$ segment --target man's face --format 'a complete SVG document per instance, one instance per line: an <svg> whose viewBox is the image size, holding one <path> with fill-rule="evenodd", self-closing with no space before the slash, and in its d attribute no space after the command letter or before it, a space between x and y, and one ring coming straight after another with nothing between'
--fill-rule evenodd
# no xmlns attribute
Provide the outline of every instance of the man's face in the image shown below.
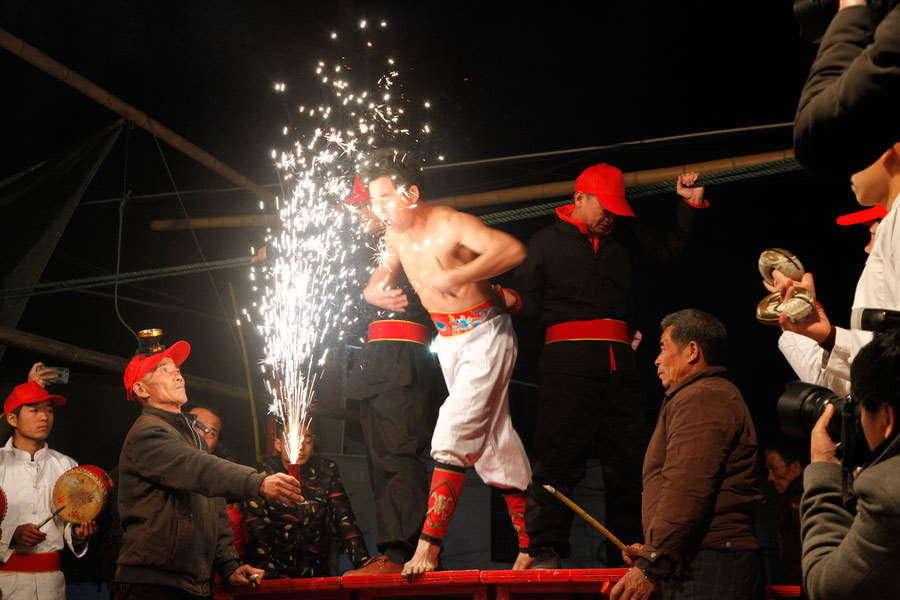
<svg viewBox="0 0 900 600"><path fill-rule="evenodd" d="M879 225L882 221L879 219L874 221L873 221L869 227L870 238L864 250L866 254L870 254L872 249L874 245L875 238L875 234Z"/></svg>
<svg viewBox="0 0 900 600"><path fill-rule="evenodd" d="M768 474L768 480L773 486L778 494L783 494L788 487L796 478L802 474L802 466L794 460L789 466L785 461L783 457L777 452L770 452L765 459L765 464Z"/></svg>
<svg viewBox="0 0 900 600"><path fill-rule="evenodd" d="M860 205L865 206L873 206L879 203L886 203L890 195L890 176L879 158L876 162L861 171L854 173L851 177L851 187Z"/></svg>
<svg viewBox="0 0 900 600"><path fill-rule="evenodd" d="M405 232L413 222L414 218L413 212L417 206L418 200L418 190L415 185L410 190L397 189L389 176L383 176L369 182L369 189L372 211L384 223L388 230L400 233Z"/></svg>
<svg viewBox="0 0 900 600"><path fill-rule="evenodd" d="M374 211L371 200L367 200L357 205L359 213L358 218L362 228L365 232L376 235L382 234L385 228L385 224Z"/></svg>
<svg viewBox="0 0 900 600"><path fill-rule="evenodd" d="M197 416L197 423L194 425L198 432L205 440L209 448L210 453L213 453L218 443L220 434L222 427L221 420L212 412L204 408L194 408L189 413ZM199 426L201 423L207 430Z"/></svg>
<svg viewBox="0 0 900 600"><path fill-rule="evenodd" d="M870 450L874 450L887 439L896 428L895 415L889 404L883 403L873 411L868 410L860 403L860 420L863 431Z"/></svg>
<svg viewBox="0 0 900 600"><path fill-rule="evenodd" d="M15 436L29 441L42 442L46 440L52 428L54 420L54 408L50 399L39 402L23 405L18 415L10 412L7 416L7 420L10 425L15 428Z"/></svg>
<svg viewBox="0 0 900 600"><path fill-rule="evenodd" d="M146 394L149 395L148 401L153 403L177 407L179 410L187 401L185 385L179 368L170 357L166 357L152 370L147 373L141 382Z"/></svg>
<svg viewBox="0 0 900 600"><path fill-rule="evenodd" d="M660 352L655 362L658 376L664 388L668 390L672 385L677 383L690 373L691 367L689 360L691 350L689 344L685 344L684 348L679 349L678 344L671 339L671 325L662 334L660 342Z"/></svg>
<svg viewBox="0 0 900 600"><path fill-rule="evenodd" d="M314 448L314 436L307 428L303 428L301 432L301 441L299 454L296 463L304 466L311 458ZM281 437L275 439L275 450L280 453L284 467L287 469L291 462L286 445Z"/></svg>
<svg viewBox="0 0 900 600"><path fill-rule="evenodd" d="M590 233L598 236L606 234L613 226L617 218L617 215L605 209L595 195L582 192L575 192L576 207L578 211L578 219L584 223Z"/></svg>

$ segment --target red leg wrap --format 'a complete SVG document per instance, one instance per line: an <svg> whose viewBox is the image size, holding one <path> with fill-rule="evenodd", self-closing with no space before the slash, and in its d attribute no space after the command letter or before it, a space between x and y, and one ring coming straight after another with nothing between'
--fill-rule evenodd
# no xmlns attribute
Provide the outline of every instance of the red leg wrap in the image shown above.
<svg viewBox="0 0 900 600"><path fill-rule="evenodd" d="M524 516L525 507L526 503L525 492L518 490L502 491L506 502L511 519L518 538L519 552L527 552L529 544L529 537L525 527Z"/></svg>
<svg viewBox="0 0 900 600"><path fill-rule="evenodd" d="M421 539L440 545L444 537L448 525L455 510L465 477L465 467L437 463L434 470L429 497L428 507L422 532Z"/></svg>

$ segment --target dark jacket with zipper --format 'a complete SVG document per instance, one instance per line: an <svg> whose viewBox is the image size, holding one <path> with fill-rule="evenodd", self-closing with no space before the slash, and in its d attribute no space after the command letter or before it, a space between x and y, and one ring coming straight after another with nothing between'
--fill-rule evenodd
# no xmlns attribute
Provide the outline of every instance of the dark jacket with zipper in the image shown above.
<svg viewBox="0 0 900 600"><path fill-rule="evenodd" d="M240 566L233 544L233 535L225 509L224 497L248 498L257 496L264 477L253 468L236 464L209 454L206 444L193 427L194 416L145 406L126 437L120 457L120 481L118 491L118 505L124 537L123 547L117 562L116 583L159 585L177 588L198 596L209 596L213 568L225 579Z"/></svg>

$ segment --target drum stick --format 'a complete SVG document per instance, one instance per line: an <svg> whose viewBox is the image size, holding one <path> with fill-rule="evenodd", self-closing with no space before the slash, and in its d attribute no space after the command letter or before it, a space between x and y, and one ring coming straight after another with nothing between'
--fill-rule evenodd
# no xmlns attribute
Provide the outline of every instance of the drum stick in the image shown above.
<svg viewBox="0 0 900 600"><path fill-rule="evenodd" d="M572 501L553 487L549 485L542 485L546 490L572 509L600 532L624 552L628 549L620 540L601 524Z"/></svg>
<svg viewBox="0 0 900 600"><path fill-rule="evenodd" d="M51 514L38 524L36 526L37 529L39 529L48 522L61 512L65 507L65 505L62 505Z"/></svg>

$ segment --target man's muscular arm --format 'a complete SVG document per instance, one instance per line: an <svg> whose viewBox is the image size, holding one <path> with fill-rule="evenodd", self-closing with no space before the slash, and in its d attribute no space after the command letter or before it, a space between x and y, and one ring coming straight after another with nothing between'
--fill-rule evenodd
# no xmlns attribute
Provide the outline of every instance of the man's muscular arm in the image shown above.
<svg viewBox="0 0 900 600"><path fill-rule="evenodd" d="M401 312L405 310L408 304L408 300L406 296L400 289L394 288L399 270L402 268L399 257L396 253L389 250L386 254L385 262L377 267L370 277L369 281L363 292L364 299L369 303L380 308L396 312Z"/></svg>
<svg viewBox="0 0 900 600"><path fill-rule="evenodd" d="M467 263L453 267L443 264L436 255L434 259L436 269L434 274L419 281L441 292L448 292L465 284L487 280L506 272L515 267L525 260L527 253L524 245L513 237L501 231L487 227L478 218L468 214L450 210L441 228L442 232L447 232L447 237L479 256Z"/></svg>

